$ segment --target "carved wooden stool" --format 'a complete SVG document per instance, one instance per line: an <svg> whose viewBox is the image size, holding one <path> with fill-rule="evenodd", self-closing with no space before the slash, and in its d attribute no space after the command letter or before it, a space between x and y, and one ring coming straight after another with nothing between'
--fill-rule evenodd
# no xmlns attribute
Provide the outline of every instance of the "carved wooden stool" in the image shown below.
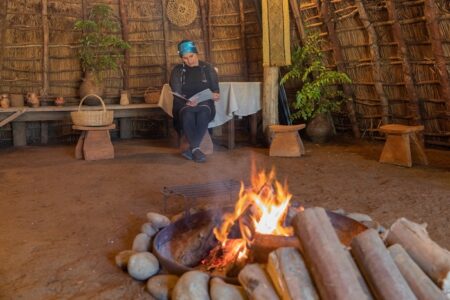
<svg viewBox="0 0 450 300"><path fill-rule="evenodd" d="M424 130L424 125L415 126L411 126L396 124L390 124L384 125L378 129L386 134L386 141L380 157L379 162L384 163L388 163L402 166L411 167L413 160L422 164L427 165L428 163L427 157L422 143L419 139L416 133Z"/></svg>
<svg viewBox="0 0 450 300"><path fill-rule="evenodd" d="M199 147L202 152L206 155L212 154L213 152L213 143L210 135L208 129L203 137ZM180 151L183 152L189 149L189 144L184 134L180 139Z"/></svg>
<svg viewBox="0 0 450 300"><path fill-rule="evenodd" d="M305 128L305 124L300 124L296 125L269 125L272 139L269 155L271 156L294 157L299 157L305 154L304 146L299 134L298 131Z"/></svg>
<svg viewBox="0 0 450 300"><path fill-rule="evenodd" d="M94 160L109 159L114 158L114 150L113 146L111 142L109 131L110 130L115 128L115 124L112 124L108 126L83 126L73 125L72 128L76 130L81 130L82 132L77 143L75 150L75 155L76 159Z"/></svg>

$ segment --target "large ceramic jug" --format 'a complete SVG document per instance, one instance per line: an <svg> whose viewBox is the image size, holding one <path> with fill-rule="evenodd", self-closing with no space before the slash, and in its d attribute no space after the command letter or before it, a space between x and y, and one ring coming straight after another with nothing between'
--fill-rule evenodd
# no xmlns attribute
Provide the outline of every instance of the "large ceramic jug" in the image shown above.
<svg viewBox="0 0 450 300"><path fill-rule="evenodd" d="M306 132L308 136L313 142L318 143L326 143L331 136L333 132L333 128L329 118L327 114L319 114L308 122L306 128Z"/></svg>

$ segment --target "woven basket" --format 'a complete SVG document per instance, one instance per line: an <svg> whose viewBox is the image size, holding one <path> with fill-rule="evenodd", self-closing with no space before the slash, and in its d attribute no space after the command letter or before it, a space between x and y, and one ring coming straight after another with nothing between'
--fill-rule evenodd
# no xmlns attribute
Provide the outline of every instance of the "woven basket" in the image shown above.
<svg viewBox="0 0 450 300"><path fill-rule="evenodd" d="M93 94L89 94L84 97L80 102L78 109L79 110L71 113L72 121L74 125L83 126L105 126L109 125L113 123L113 111L107 111L104 102L100 96ZM102 103L103 110L81 110L82 104L84 100L89 97L96 97Z"/></svg>
<svg viewBox="0 0 450 300"><path fill-rule="evenodd" d="M160 90L156 90L150 87L146 89L146 90L144 93L144 97L145 103L150 104L156 104L160 101L159 100L161 94Z"/></svg>

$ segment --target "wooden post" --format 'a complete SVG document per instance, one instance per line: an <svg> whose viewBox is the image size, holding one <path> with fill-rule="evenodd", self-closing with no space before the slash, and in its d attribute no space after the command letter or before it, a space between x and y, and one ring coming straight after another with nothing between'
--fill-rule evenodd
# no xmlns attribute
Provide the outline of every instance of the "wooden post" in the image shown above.
<svg viewBox="0 0 450 300"><path fill-rule="evenodd" d="M47 96L49 88L49 31L48 16L48 12L47 8L48 0L41 0L42 10L42 26L43 40L42 63L42 77L43 79L41 96Z"/></svg>
<svg viewBox="0 0 450 300"><path fill-rule="evenodd" d="M401 30L401 26L399 22L398 15L394 1L386 1L386 7L389 15L389 19L394 22L392 24L393 37L396 43L398 44L399 54L402 60L403 74L404 72L405 87L410 101L408 105L410 114L413 118L410 125L418 125L422 124L419 105L419 101L417 93L414 84L414 76L412 71L406 44L403 38L403 35Z"/></svg>
<svg viewBox="0 0 450 300"><path fill-rule="evenodd" d="M6 34L7 28L6 23L7 25L7 16L8 0L3 0L5 1L0 1L0 73L3 69L4 54L5 52L4 50L7 42L6 39Z"/></svg>
<svg viewBox="0 0 450 300"><path fill-rule="evenodd" d="M204 43L205 59L206 61L210 61L210 54L211 50L210 43L209 29L208 24L208 4L206 0L199 0L201 17L202 23L202 32Z"/></svg>
<svg viewBox="0 0 450 300"><path fill-rule="evenodd" d="M442 248L432 240L430 238L424 226L410 221L404 218L400 218L392 225L386 239L389 246L397 243L401 245L420 268L443 290L445 294L450 294L450 252Z"/></svg>
<svg viewBox="0 0 450 300"><path fill-rule="evenodd" d="M131 139L132 137L132 125L131 118L120 118L120 125L119 123L120 129L120 138L123 139Z"/></svg>
<svg viewBox="0 0 450 300"><path fill-rule="evenodd" d="M316 207L314 208L309 208L299 213L294 217L293 222L294 231L299 238L303 251L304 257L322 299L346 300L349 299L371 299L371 296L364 291L364 287L359 282L360 274L355 270L348 254L340 242L327 214L323 208Z"/></svg>
<svg viewBox="0 0 450 300"><path fill-rule="evenodd" d="M46 121L41 121L40 124L40 130L41 140L41 144L48 144L48 122Z"/></svg>
<svg viewBox="0 0 450 300"><path fill-rule="evenodd" d="M369 18L363 3L361 0L355 0L355 4L358 10L360 18L368 34L370 48L370 52L372 57L373 65L373 75L375 82L375 88L380 98L381 105L382 109L382 124L389 124L389 104L383 88L381 73L381 57L378 44L376 32Z"/></svg>
<svg viewBox="0 0 450 300"><path fill-rule="evenodd" d="M423 300L431 299L442 300L446 300L445 296L442 292L431 280L410 257L400 244L395 244L388 249L391 256L394 260L398 268L418 299Z"/></svg>
<svg viewBox="0 0 450 300"><path fill-rule="evenodd" d="M344 60L339 41L336 34L335 29L335 23L331 20L329 8L328 1L323 1L321 11L324 22L327 26L328 32L328 37L330 41L332 46L334 59L336 64L336 67L339 72L345 72ZM360 138L360 132L358 124L354 107L354 100L353 93L350 86L344 83L343 88L344 94L347 101L345 102L352 128L353 133L356 138Z"/></svg>
<svg viewBox="0 0 450 300"><path fill-rule="evenodd" d="M269 141L270 132L269 131L269 125L279 124L278 117L278 93L279 85L278 81L279 75L279 67L264 67L263 102L262 108L263 118L263 131L265 132L267 141Z"/></svg>
<svg viewBox="0 0 450 300"><path fill-rule="evenodd" d="M170 82L170 74L171 70L170 65L171 67L170 60L170 53L171 49L169 41L169 26L167 18L166 9L166 0L161 0L162 10L163 30L164 41L165 47L165 58L166 72L165 74L166 82Z"/></svg>
<svg viewBox="0 0 450 300"><path fill-rule="evenodd" d="M442 37L439 24L439 14L437 10L437 5L435 0L428 0L424 3L426 22L427 26L430 37L432 49L435 57L436 65L438 71L440 84L440 90L442 98L445 100L447 113L448 115L450 112L450 83L449 74L447 69L446 58L443 48Z"/></svg>
<svg viewBox="0 0 450 300"><path fill-rule="evenodd" d="M121 22L122 33L122 37L125 42L129 42L129 33L128 18L127 5L126 7L127 1L123 0L119 0L119 7ZM123 89L128 91L129 87L129 77L130 55L130 50L126 48L125 52L123 68Z"/></svg>
<svg viewBox="0 0 450 300"><path fill-rule="evenodd" d="M18 146L25 146L27 145L26 134L26 123L24 122L12 122L13 140L13 145L17 147Z"/></svg>
<svg viewBox="0 0 450 300"><path fill-rule="evenodd" d="M352 241L351 246L351 251L359 267L370 287L377 299L402 299L407 300L416 298L414 294L403 277L378 234L374 229L369 229L357 235Z"/></svg>
<svg viewBox="0 0 450 300"><path fill-rule="evenodd" d="M241 73L243 77L244 80L248 80L248 70L247 63L248 65L247 58L246 47L245 20L245 15L244 0L239 0L240 25L240 29L241 57Z"/></svg>
<svg viewBox="0 0 450 300"><path fill-rule="evenodd" d="M305 29L302 20L298 3L298 0L289 0L290 5L295 21L295 22L297 29L297 33L299 40L299 44L302 45L304 40L306 36ZM325 0L324 3L326 2Z"/></svg>

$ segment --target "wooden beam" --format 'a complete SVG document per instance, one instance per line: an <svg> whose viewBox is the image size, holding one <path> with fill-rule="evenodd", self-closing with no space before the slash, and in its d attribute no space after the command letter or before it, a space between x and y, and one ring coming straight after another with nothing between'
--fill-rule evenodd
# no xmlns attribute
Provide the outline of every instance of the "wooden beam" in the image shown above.
<svg viewBox="0 0 450 300"><path fill-rule="evenodd" d="M169 25L167 17L166 4L166 0L161 0L162 10L163 31L165 50L165 63L166 69L165 76L166 82L170 82L170 76L171 70L170 65L171 67L170 60L170 54L169 52L171 51L169 39Z"/></svg>
<svg viewBox="0 0 450 300"><path fill-rule="evenodd" d="M335 31L335 23L331 19L328 1L322 1L321 13L325 23L327 25L328 35L330 41L333 49L333 56L335 61L336 67L338 71L346 73L345 65L341 47ZM345 102L352 128L353 133L356 138L360 138L360 132L358 124L354 107L354 96L350 86L344 83L343 87L344 95L347 101Z"/></svg>
<svg viewBox="0 0 450 300"><path fill-rule="evenodd" d="M440 90L442 98L446 101L446 108L447 112L450 112L450 83L449 74L447 69L446 58L443 47L443 40L440 29L439 20L439 13L437 10L437 5L435 0L429 0L425 1L424 8L425 8L424 12L426 19L426 23L430 38L431 42L432 49L435 57L436 66L438 71L440 83Z"/></svg>
<svg viewBox="0 0 450 300"><path fill-rule="evenodd" d="M5 1L0 1L0 73L3 69L3 66L6 41L7 23L7 15L8 1L10 0L3 0Z"/></svg>
<svg viewBox="0 0 450 300"><path fill-rule="evenodd" d="M248 80L248 70L247 63L248 65L247 58L246 44L245 23L245 13L244 0L239 0L239 6L240 28L240 32L241 54L241 73L244 79L244 80Z"/></svg>
<svg viewBox="0 0 450 300"><path fill-rule="evenodd" d="M210 43L211 43L210 39L208 23L209 22L208 17L209 6L206 0L199 0L201 17L202 28L202 32L204 43L205 61L210 61L211 48Z"/></svg>
<svg viewBox="0 0 450 300"><path fill-rule="evenodd" d="M24 110L19 110L17 111L11 115L0 122L0 128L12 121L18 117L26 111Z"/></svg>
<svg viewBox="0 0 450 300"><path fill-rule="evenodd" d="M263 132L265 133L267 141L269 140L270 132L269 125L279 124L278 115L278 95L279 85L278 81L279 75L279 67L264 67L263 93L262 109L263 119Z"/></svg>
<svg viewBox="0 0 450 300"><path fill-rule="evenodd" d="M297 33L299 40L299 44L302 45L305 38L306 37L305 28L303 24L298 3L298 0L289 0L292 13L293 13L294 18L297 29Z"/></svg>
<svg viewBox="0 0 450 300"><path fill-rule="evenodd" d="M389 17L389 19L393 22L392 25L393 37L398 46L399 50L399 54L401 58L403 70L405 86L408 96L410 100L408 104L409 114L414 117L410 120L410 125L421 125L422 123L419 105L419 99L415 88L414 81L414 75L411 66L408 53L407 46L404 40L401 28L399 21L397 10L395 5L395 1L387 1L385 2Z"/></svg>
<svg viewBox="0 0 450 300"><path fill-rule="evenodd" d="M381 57L378 44L377 35L373 25L369 18L364 5L361 0L355 0L355 5L357 6L360 18L364 26L367 31L369 40L369 46L373 64L373 75L375 83L375 88L379 96L382 108L382 120L383 124L389 124L389 103L383 88L381 73Z"/></svg>
<svg viewBox="0 0 450 300"><path fill-rule="evenodd" d="M129 31L128 20L127 1L125 0L119 0L119 9L121 22L122 36L122 37L125 42L129 42ZM128 91L129 87L129 77L130 55L130 50L126 48L125 53L123 67L123 89Z"/></svg>
<svg viewBox="0 0 450 300"><path fill-rule="evenodd" d="M42 89L41 96L47 96L49 89L49 33L48 10L48 0L41 0L42 12L41 10L42 16L42 26L43 38L42 61L43 65L42 70Z"/></svg>

